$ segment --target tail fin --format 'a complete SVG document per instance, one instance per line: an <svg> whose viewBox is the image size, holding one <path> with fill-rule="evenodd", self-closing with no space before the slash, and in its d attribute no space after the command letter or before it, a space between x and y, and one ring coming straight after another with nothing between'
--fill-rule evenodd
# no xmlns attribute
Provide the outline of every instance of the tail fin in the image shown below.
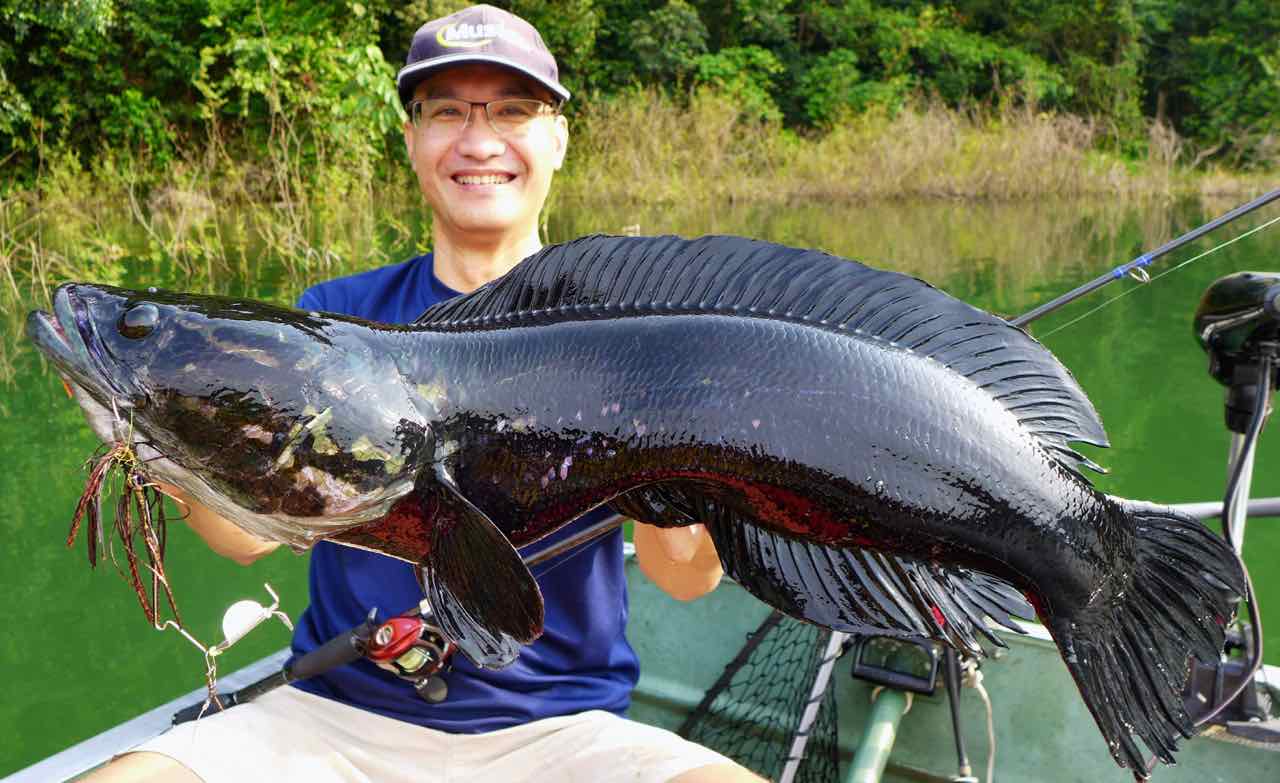
<svg viewBox="0 0 1280 783"><path fill-rule="evenodd" d="M1115 498L1136 529L1132 577L1127 587L1109 599L1099 600L1071 616L1045 618L1078 687L1119 765L1131 767L1139 777L1147 776L1144 755L1134 739L1139 738L1162 762L1172 763L1178 737L1190 738L1196 731L1182 701L1192 655L1206 663L1217 662L1223 648L1225 629L1247 587L1238 557L1224 541L1195 519L1171 509Z"/></svg>

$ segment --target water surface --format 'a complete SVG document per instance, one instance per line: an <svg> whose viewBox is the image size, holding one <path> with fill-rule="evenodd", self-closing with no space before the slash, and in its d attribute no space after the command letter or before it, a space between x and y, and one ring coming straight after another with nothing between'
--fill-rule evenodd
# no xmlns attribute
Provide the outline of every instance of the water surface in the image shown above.
<svg viewBox="0 0 1280 783"><path fill-rule="evenodd" d="M0 640L0 677L7 697L0 701L0 775L6 774L202 684L204 668L200 653L176 633L149 628L132 592L109 560L90 571L81 541L69 552L63 545L71 511L83 484L83 465L97 445L57 381L28 350L12 353L12 381L0 389L0 438L9 446L0 457L0 524L7 543L0 555L7 631ZM1112 204L1044 201L1012 204L940 202L875 204L723 205L695 209L560 204L546 228L553 242L593 231L683 234L738 233L828 251L919 276L970 303L1013 316L1231 207L1227 204L1182 203L1127 207ZM1112 472L1095 480L1104 491L1166 503L1221 499L1228 437L1222 423L1223 389L1206 373L1206 358L1191 335L1191 315L1205 286L1230 271L1276 269L1280 256L1280 229L1262 232L1143 287L1125 280L1033 325L1032 331L1073 371L1102 416L1114 447L1089 453ZM190 630L208 644L217 640L224 607L245 596L265 600L264 581L282 594L284 610L296 618L306 603L306 557L281 550L246 569L213 555L180 523L171 530L167 571ZM177 266L139 250L120 267L117 284L197 288L290 301L318 272L265 255L222 274L192 282ZM1249 525L1245 550L1263 606L1269 662L1280 664L1280 522L1256 519ZM220 660L228 672L288 643L288 632L277 623L256 630ZM1280 442L1263 436L1254 496L1280 495ZM424 233L421 225L388 235L380 256L405 258ZM1165 270L1245 228L1239 225L1160 264ZM1103 302L1126 292L1125 297L1071 325L1058 329ZM1245 223L1252 226L1278 214L1275 208ZM361 260L347 258L337 268L360 269Z"/></svg>

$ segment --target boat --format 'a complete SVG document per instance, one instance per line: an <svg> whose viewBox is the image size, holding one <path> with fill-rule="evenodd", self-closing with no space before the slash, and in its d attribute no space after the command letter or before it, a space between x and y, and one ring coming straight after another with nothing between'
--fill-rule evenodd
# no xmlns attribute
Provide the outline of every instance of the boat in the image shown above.
<svg viewBox="0 0 1280 783"><path fill-rule="evenodd" d="M994 747L988 746L986 709L971 687L961 692L961 724L976 767L984 770L988 752L995 752L995 779L1002 781L1124 781L1131 777L1114 764L1052 641L1042 627L1028 623L1026 635L1003 633L1008 649L982 663L983 686L990 697ZM679 730L750 638L769 617L772 611L727 578L714 592L694 602L680 603L666 596L641 574L629 549L627 569L632 608L628 635L641 660L641 679L633 694L630 718L672 730ZM913 693L904 714L887 717L876 712L876 683L853 677L853 658L847 654L838 660L830 676L838 720L839 781L848 778L860 749L867 755L865 735L880 743L876 755L885 757L881 781L955 781L957 769L951 714L945 687L930 695ZM5 778L3 783L42 783L71 779L169 727L177 713L203 705L207 690L202 686ZM1159 782L1280 781L1280 745L1248 741L1219 728L1184 743L1176 766L1155 770L1154 779ZM220 691L233 692L278 673L289 654L287 647L219 680ZM1274 703L1280 704L1280 667L1264 666L1255 682ZM759 733L761 725L733 727L743 734Z"/></svg>

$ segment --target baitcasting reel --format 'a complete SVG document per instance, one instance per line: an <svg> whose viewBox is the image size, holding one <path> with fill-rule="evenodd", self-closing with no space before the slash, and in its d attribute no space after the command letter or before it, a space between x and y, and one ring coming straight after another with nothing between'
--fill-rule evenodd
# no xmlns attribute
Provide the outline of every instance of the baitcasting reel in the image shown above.
<svg viewBox="0 0 1280 783"><path fill-rule="evenodd" d="M411 682L420 696L429 703L439 703L447 697L448 687L444 679L438 675L456 650L456 645L445 637L441 629L431 623L431 615L415 610L388 620L378 627L369 641L365 657L383 669Z"/></svg>

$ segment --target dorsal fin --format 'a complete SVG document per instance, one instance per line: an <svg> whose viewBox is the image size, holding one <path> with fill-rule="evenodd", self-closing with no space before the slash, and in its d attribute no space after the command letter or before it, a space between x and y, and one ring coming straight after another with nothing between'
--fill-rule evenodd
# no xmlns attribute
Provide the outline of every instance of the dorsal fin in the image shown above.
<svg viewBox="0 0 1280 783"><path fill-rule="evenodd" d="M441 303L423 314L417 324L444 331L513 327L571 320L594 320L654 314L726 314L800 322L877 341L930 358L968 378L1005 406L1061 464L1074 471L1077 465L1103 470L1068 445L1073 440L1106 447L1107 439L1097 413L1068 370L1034 338L1000 318L962 302L920 280L818 252L732 236L708 236L692 240L672 236L626 237L596 235L545 248L522 262L508 274L470 294Z"/></svg>

